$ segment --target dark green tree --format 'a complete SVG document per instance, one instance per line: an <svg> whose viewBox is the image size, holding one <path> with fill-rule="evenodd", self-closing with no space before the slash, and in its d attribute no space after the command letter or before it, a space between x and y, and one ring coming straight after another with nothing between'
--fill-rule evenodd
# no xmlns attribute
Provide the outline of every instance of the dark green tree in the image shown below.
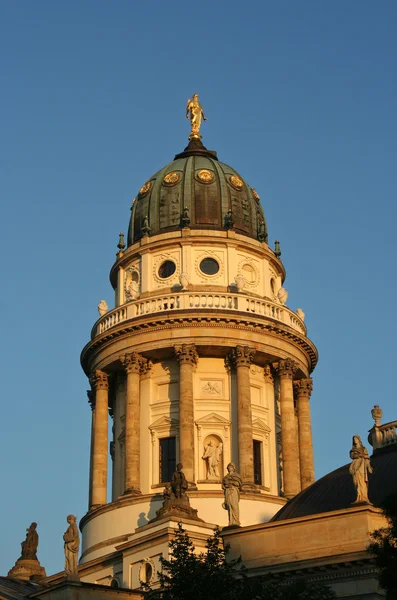
<svg viewBox="0 0 397 600"><path fill-rule="evenodd" d="M367 549L375 558L376 565L379 569L379 574L378 579L382 588L386 590L386 596L387 600L395 600L397 597L397 493L386 498L382 507L385 516L388 522L388 527L382 528L374 531L371 535L372 542Z"/></svg>
<svg viewBox="0 0 397 600"><path fill-rule="evenodd" d="M213 535L207 540L205 552L197 554L193 544L180 523L174 537L169 545L171 552L170 559L161 558L162 570L159 574L160 590L149 590L148 594L149 598L160 598L164 600L189 600L193 597L197 600L331 600L336 597L332 590L323 586L315 586L307 584L303 581L298 581L287 585L274 584L266 578L249 578L241 562L241 558L232 560L226 560L229 547L224 548L219 529L215 530Z"/></svg>

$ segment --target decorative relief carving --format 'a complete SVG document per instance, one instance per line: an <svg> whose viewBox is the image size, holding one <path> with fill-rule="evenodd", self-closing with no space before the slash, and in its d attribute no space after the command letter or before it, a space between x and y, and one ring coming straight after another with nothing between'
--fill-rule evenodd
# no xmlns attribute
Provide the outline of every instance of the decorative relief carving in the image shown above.
<svg viewBox="0 0 397 600"><path fill-rule="evenodd" d="M163 180L163 183L169 186L175 185L180 179L180 174L174 171L167 174L165 176Z"/></svg>
<svg viewBox="0 0 397 600"><path fill-rule="evenodd" d="M219 398L223 397L223 381L215 380L201 380L200 389L200 395L203 396L219 397Z"/></svg>
<svg viewBox="0 0 397 600"><path fill-rule="evenodd" d="M108 390L109 386L108 379L108 375L104 372L99 370L95 370L90 376L90 383L94 391L101 390Z"/></svg>
<svg viewBox="0 0 397 600"><path fill-rule="evenodd" d="M202 169L197 173L197 177L201 182L205 183L209 183L213 182L215 178L214 173L206 169Z"/></svg>
<svg viewBox="0 0 397 600"><path fill-rule="evenodd" d="M245 278L245 285L253 288L257 287L260 280L260 272L258 267L258 263L249 257L245 257L238 263L238 273Z"/></svg>
<svg viewBox="0 0 397 600"><path fill-rule="evenodd" d="M135 299L139 296L139 289L140 275L139 270L137 266L132 266L127 269L126 268L124 286L125 296L127 301L131 301Z"/></svg>
<svg viewBox="0 0 397 600"><path fill-rule="evenodd" d="M229 181L232 186L237 190L240 191L243 187L243 182L240 178L235 175L231 175L229 178Z"/></svg>
<svg viewBox="0 0 397 600"><path fill-rule="evenodd" d="M279 361L278 365L277 366L279 377L293 379L294 376L297 369L297 365L296 362L289 358Z"/></svg>
<svg viewBox="0 0 397 600"><path fill-rule="evenodd" d="M176 358L180 364L187 364L196 365L198 362L198 354L195 345L182 344L182 345L174 347Z"/></svg>
<svg viewBox="0 0 397 600"><path fill-rule="evenodd" d="M152 186L151 182L146 182L140 189L139 194L142 198L143 197L148 193Z"/></svg>
<svg viewBox="0 0 397 600"><path fill-rule="evenodd" d="M268 383L273 384L274 382L274 377L273 377L271 368L269 364L266 364L264 368L264 378L266 383Z"/></svg>

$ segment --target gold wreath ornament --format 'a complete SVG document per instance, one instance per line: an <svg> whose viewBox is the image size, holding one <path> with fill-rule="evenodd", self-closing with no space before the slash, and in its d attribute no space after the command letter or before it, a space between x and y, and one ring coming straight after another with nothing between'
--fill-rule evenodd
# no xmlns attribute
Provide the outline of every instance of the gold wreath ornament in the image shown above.
<svg viewBox="0 0 397 600"><path fill-rule="evenodd" d="M205 183L209 183L213 181L214 179L214 174L210 171L206 169L203 169L198 172L197 176L199 179L201 181Z"/></svg>

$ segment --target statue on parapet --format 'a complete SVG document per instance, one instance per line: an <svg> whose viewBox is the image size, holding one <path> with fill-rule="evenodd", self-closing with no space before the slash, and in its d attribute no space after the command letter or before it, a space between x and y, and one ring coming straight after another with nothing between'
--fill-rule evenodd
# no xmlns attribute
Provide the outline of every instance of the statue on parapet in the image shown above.
<svg viewBox="0 0 397 600"><path fill-rule="evenodd" d="M79 538L79 534L76 522L76 517L73 515L67 515L67 521L69 525L63 536L64 543L65 563L65 571L67 579L70 579L79 581L78 564L78 554L80 542Z"/></svg>
<svg viewBox="0 0 397 600"><path fill-rule="evenodd" d="M224 477L222 481L222 488L224 491L225 501L221 506L228 511L228 527L236 527L240 526L239 506L240 496L240 492L242 488L242 480L240 476L236 471L235 463L228 463L227 468L228 473Z"/></svg>
<svg viewBox="0 0 397 600"><path fill-rule="evenodd" d="M166 516L183 517L202 521L197 515L197 510L191 507L188 495L187 496L188 482L182 470L183 466L182 463L178 463L177 470L173 473L170 484L167 483L163 492L163 506L157 511L155 519L158 519Z"/></svg>
<svg viewBox="0 0 397 600"><path fill-rule="evenodd" d="M37 551L39 540L38 534L36 530L37 526L37 522L33 522L27 530L26 538L21 544L21 559L37 560Z"/></svg>
<svg viewBox="0 0 397 600"><path fill-rule="evenodd" d="M41 565L37 557L37 553L39 538L37 531L37 522L32 522L30 526L26 531L26 536L25 540L21 542L21 556L16 562L13 568L8 572L8 576L16 579L37 581L47 576L45 570Z"/></svg>
<svg viewBox="0 0 397 600"><path fill-rule="evenodd" d="M357 497L355 503L370 503L368 493L369 474L373 472L373 471L367 449L362 443L360 436L354 435L352 439L353 443L350 452L350 458L352 459L352 463L350 464L349 471L353 478L353 482L356 490Z"/></svg>

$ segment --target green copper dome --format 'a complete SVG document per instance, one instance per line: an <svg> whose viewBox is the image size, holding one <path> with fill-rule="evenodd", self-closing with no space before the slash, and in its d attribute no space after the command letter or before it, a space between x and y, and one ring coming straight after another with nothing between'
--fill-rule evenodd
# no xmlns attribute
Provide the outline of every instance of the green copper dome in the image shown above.
<svg viewBox="0 0 397 600"><path fill-rule="evenodd" d="M267 242L267 228L264 214L257 194L234 169L218 160L215 152L207 150L199 140L192 140L183 152L175 156L174 161L164 167L145 182L133 202L128 235L128 247L145 235L152 235L185 227L215 230L233 229L238 233Z"/></svg>

